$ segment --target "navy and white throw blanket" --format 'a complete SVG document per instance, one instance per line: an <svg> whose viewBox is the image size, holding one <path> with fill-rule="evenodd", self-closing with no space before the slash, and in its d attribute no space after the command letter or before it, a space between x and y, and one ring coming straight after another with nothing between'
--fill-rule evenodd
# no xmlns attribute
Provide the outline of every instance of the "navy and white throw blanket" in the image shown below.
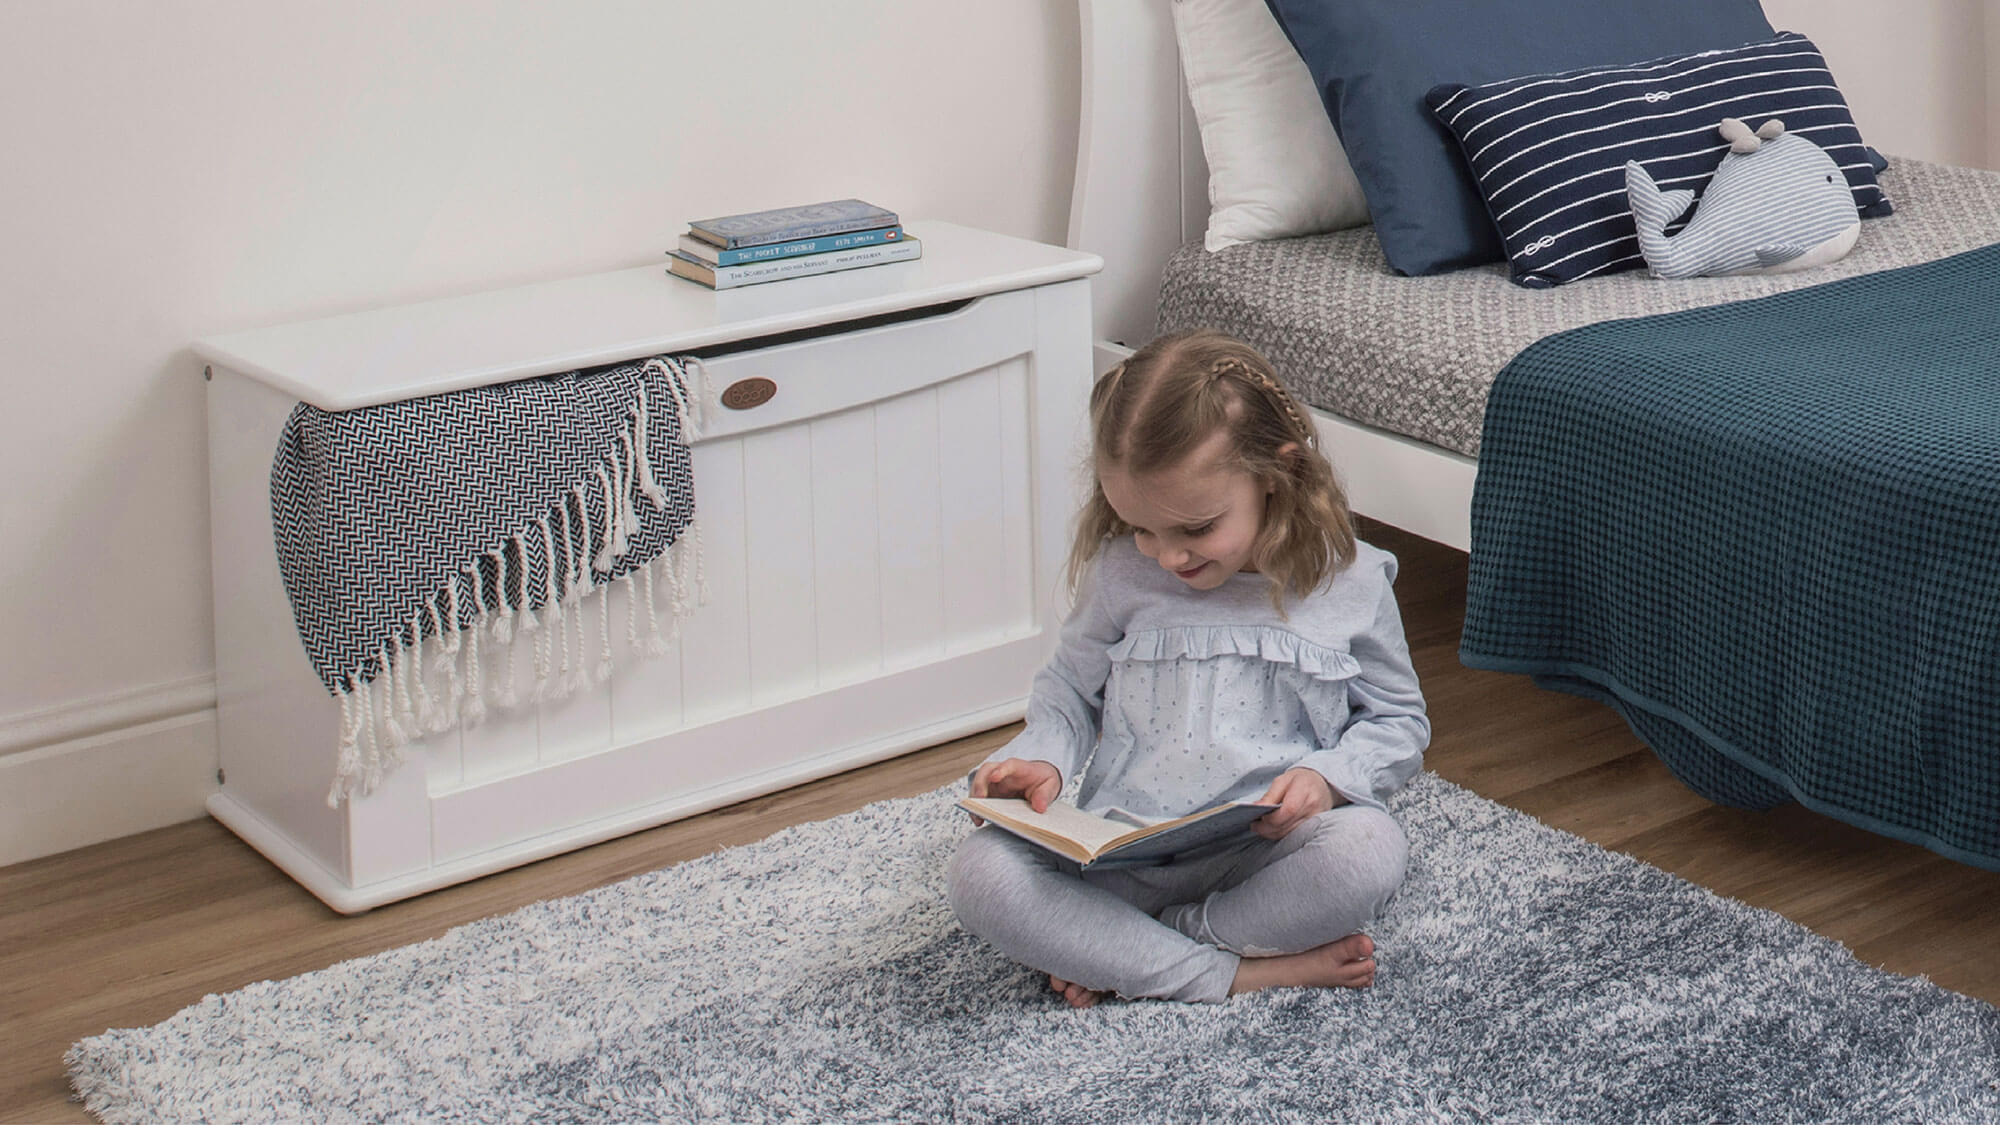
<svg viewBox="0 0 2000 1125"><path fill-rule="evenodd" d="M1760 809L1795 799L1823 813L1981 867L2000 870L2000 245L1936 261L1755 300L1574 329L1531 344L1497 378L1487 405L1472 515L1472 551L1461 659L1475 667L1530 674L1543 684L1609 701L1689 787L1720 803Z"/></svg>
<svg viewBox="0 0 2000 1125"><path fill-rule="evenodd" d="M609 678L615 648L663 654L675 623L702 599L701 554L688 442L697 435L703 393L699 361L664 357L336 412L299 404L283 428L270 479L279 566L309 661L343 709L329 804L374 787L411 740L484 719L489 705L506 707L566 696ZM513 683L514 645L532 646L533 682ZM620 581L631 588L627 621L611 621L609 589Z"/></svg>

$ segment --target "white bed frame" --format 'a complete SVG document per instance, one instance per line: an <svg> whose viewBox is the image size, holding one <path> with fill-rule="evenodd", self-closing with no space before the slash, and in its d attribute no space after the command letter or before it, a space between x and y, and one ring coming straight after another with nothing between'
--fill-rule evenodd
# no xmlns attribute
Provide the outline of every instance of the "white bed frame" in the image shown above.
<svg viewBox="0 0 2000 1125"><path fill-rule="evenodd" d="M1104 371L1156 333L1159 283L1165 262L1184 243L1201 240L1208 216L1207 167L1182 78L1169 0L1081 0L1082 113L1068 235L1068 246L1100 255L1106 265L1093 283L1097 371ZM1475 467L1473 459L1315 409L1325 448L1345 483L1355 511L1462 550L1470 548L1469 510Z"/></svg>

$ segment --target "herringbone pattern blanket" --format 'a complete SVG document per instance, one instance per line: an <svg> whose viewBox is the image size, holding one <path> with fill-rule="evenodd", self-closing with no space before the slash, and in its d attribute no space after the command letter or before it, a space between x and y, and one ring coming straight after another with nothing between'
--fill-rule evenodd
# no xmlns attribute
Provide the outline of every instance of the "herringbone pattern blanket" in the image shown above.
<svg viewBox="0 0 2000 1125"><path fill-rule="evenodd" d="M483 717L488 700L500 705L570 694L608 676L614 652L608 598L598 597L596 630L587 629L586 600L615 581L637 581L624 631L627 647L660 652L666 647L655 616L654 578L667 582L673 618L687 607L687 582L698 561L690 440L701 391L682 362L661 358L337 412L299 404L284 427L271 475L272 512L279 565L305 650L322 683L343 702L343 721L329 801L372 788L405 743ZM489 645L533 644L535 679L521 694L506 676L489 684L479 656L482 636ZM512 669L501 648L484 667Z"/></svg>

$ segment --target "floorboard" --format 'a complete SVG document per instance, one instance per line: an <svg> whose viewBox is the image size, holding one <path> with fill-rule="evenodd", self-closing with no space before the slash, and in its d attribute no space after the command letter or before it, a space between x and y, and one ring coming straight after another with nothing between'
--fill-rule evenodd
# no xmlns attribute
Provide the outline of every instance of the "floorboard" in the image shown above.
<svg viewBox="0 0 2000 1125"><path fill-rule="evenodd" d="M789 825L831 817L880 799L922 793L952 781L1012 735L1009 726L351 917L336 916L212 820L194 821L0 870L0 1122L89 1121L69 1096L60 1057L69 1043L104 1029L155 1023L203 997L433 937L456 925L756 840ZM1794 806L1757 814L1712 806L1682 787L1609 708L1536 688L1524 678L1466 669L1456 659L1465 588L1465 555L1370 523L1363 534L1400 556L1398 595L1436 731L1426 765L1449 780L1604 846L1623 851L1730 897L1777 911L1851 947L1860 959L2000 1004L2000 875L1954 863L1914 846L1877 837Z"/></svg>

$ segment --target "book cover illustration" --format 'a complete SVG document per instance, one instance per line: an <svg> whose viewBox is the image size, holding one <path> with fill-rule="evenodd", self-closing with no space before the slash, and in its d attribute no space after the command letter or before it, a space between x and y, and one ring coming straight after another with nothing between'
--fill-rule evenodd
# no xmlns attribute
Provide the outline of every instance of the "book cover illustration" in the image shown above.
<svg viewBox="0 0 2000 1125"><path fill-rule="evenodd" d="M896 226L901 221L895 213L858 199L846 199L698 220L689 224L691 234L722 249L806 239L847 232Z"/></svg>
<svg viewBox="0 0 2000 1125"><path fill-rule="evenodd" d="M957 805L1002 829L1074 861L1087 870L1159 863L1214 842L1249 832L1249 824L1279 807L1273 804L1233 802L1207 808L1187 816L1150 823L1126 813L1115 817L1083 811L1064 801L1051 802L1046 812L1036 813L1027 801L1015 798L964 798Z"/></svg>
<svg viewBox="0 0 2000 1125"><path fill-rule="evenodd" d="M691 234L679 236L678 246L679 252L716 266L727 266L886 243L901 240L905 233L900 225L802 240L792 240L725 250Z"/></svg>
<svg viewBox="0 0 2000 1125"><path fill-rule="evenodd" d="M783 279L821 274L921 258L921 240L906 236L897 241L830 252L727 266L714 266L678 251L669 251L668 272L719 290Z"/></svg>

